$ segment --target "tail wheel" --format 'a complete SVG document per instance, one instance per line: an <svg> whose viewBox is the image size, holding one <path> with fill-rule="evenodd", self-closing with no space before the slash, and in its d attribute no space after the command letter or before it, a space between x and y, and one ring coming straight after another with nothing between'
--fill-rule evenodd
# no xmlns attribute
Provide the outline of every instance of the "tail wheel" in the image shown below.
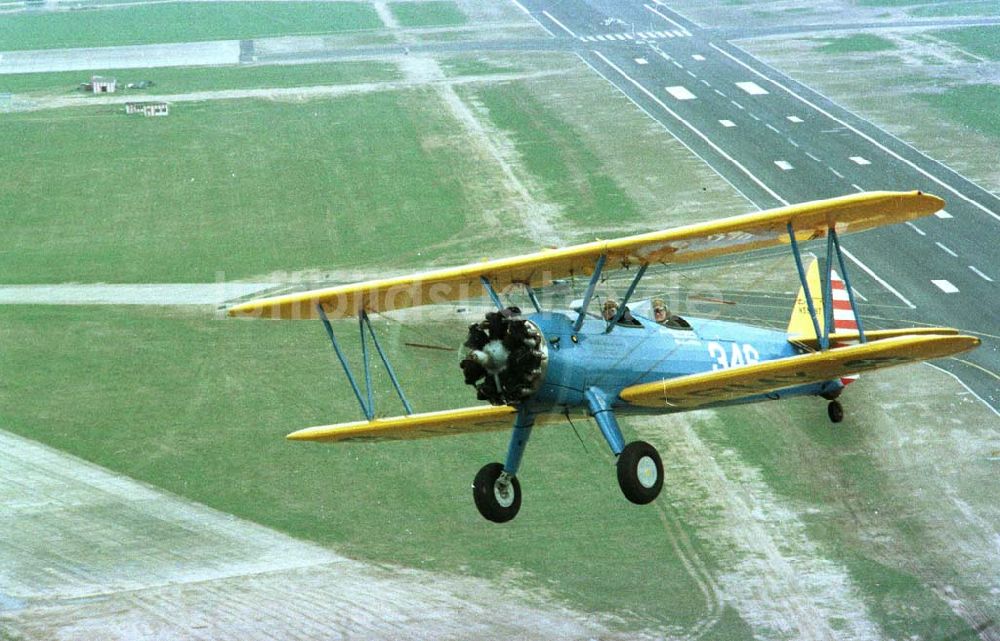
<svg viewBox="0 0 1000 641"><path fill-rule="evenodd" d="M627 500L637 504L647 504L656 499L662 489L663 481L663 468L661 459L656 449L645 441L634 441L625 446L618 458L617 465L617 474L620 487Z"/></svg>
<svg viewBox="0 0 1000 641"><path fill-rule="evenodd" d="M490 463L481 468L473 481L473 494L475 503L482 516L488 520L497 523L507 522L515 517L520 509L521 501L521 491L519 483L516 477L505 472L502 463Z"/></svg>
<svg viewBox="0 0 1000 641"><path fill-rule="evenodd" d="M834 423L840 423L844 417L844 410L842 405L838 400L834 400L829 403L827 408L829 419Z"/></svg>
<svg viewBox="0 0 1000 641"><path fill-rule="evenodd" d="M466 384L475 387L478 399L488 401L494 405L513 405L530 397L541 386L547 363L547 347L538 327L530 321L520 318L520 309L508 308L502 311L488 313L484 320L470 326L464 346L468 351L460 363Z"/></svg>

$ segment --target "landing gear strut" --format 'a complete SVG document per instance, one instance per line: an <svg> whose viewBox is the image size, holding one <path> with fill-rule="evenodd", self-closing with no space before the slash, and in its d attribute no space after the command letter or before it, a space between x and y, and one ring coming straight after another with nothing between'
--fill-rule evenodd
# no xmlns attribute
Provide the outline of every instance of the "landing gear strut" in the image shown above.
<svg viewBox="0 0 1000 641"><path fill-rule="evenodd" d="M828 416L832 423L840 423L844 417L844 410L842 404L837 400L833 400L828 405Z"/></svg>
<svg viewBox="0 0 1000 641"><path fill-rule="evenodd" d="M519 483L516 477L504 471L503 464L496 462L485 465L477 474L473 483L473 493L476 506L484 518L496 523L506 522L514 518L520 509L521 501L521 491Z"/></svg>

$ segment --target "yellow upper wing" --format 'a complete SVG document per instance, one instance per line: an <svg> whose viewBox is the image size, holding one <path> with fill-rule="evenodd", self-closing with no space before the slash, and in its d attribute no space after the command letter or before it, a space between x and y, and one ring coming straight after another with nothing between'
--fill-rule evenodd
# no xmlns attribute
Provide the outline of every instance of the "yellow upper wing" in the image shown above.
<svg viewBox="0 0 1000 641"><path fill-rule="evenodd" d="M656 408L692 409L711 404L769 392L795 386L835 379L841 376L913 362L948 356L975 348L980 342L978 338L964 335L903 336L769 361L753 365L686 376L628 387L619 394L622 399L634 405Z"/></svg>
<svg viewBox="0 0 1000 641"><path fill-rule="evenodd" d="M799 241L825 237L830 226L840 234L855 232L925 216L942 208L944 204L940 198L919 192L869 192L806 203L607 241L599 241L509 258L493 260L402 277L377 280L262 299L234 306L228 310L229 315L287 319L316 318L319 303L330 318L355 318L359 311L384 311L482 296L481 277L487 277L498 291L518 282L535 287L546 286L554 279L590 274L599 255L606 255L608 268L657 263L684 263L777 246L788 242L787 224L791 224Z"/></svg>

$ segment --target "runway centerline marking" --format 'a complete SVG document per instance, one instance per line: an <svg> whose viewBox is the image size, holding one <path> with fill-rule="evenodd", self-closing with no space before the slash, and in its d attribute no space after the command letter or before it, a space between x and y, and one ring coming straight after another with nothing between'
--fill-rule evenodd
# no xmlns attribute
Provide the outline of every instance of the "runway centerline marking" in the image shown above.
<svg viewBox="0 0 1000 641"><path fill-rule="evenodd" d="M908 221L904 223L911 228L920 235L922 236L926 236L926 233L911 222L909 221Z"/></svg>
<svg viewBox="0 0 1000 641"><path fill-rule="evenodd" d="M936 241L935 244L941 249L953 257L958 257L958 255L952 250L946 246L941 243Z"/></svg>
<svg viewBox="0 0 1000 641"><path fill-rule="evenodd" d="M906 159L868 135L842 120L775 80L767 76L724 50L713 43L708 43L711 47L763 79L771 83L828 118L846 127L875 146L923 175L994 218L1000 222L1000 215L930 173L911 161Z"/></svg>
<svg viewBox="0 0 1000 641"><path fill-rule="evenodd" d="M754 120L756 121L760 121L761 119L755 115L751 113L747 114Z"/></svg>
<svg viewBox="0 0 1000 641"><path fill-rule="evenodd" d="M724 98L726 97L726 94L721 91L717 89L714 89L715 93Z"/></svg>
<svg viewBox="0 0 1000 641"><path fill-rule="evenodd" d="M567 33L574 38L577 38L577 35L571 30L547 11L543 9L541 13L562 29Z"/></svg>
<svg viewBox="0 0 1000 641"><path fill-rule="evenodd" d="M852 187L859 192L863 192L866 190L856 184L852 183Z"/></svg>
<svg viewBox="0 0 1000 641"><path fill-rule="evenodd" d="M828 167L829 170L833 173L839 178L843 179L844 177L845 176L832 167Z"/></svg>
<svg viewBox="0 0 1000 641"><path fill-rule="evenodd" d="M686 70L686 73L692 77L697 79L697 75L691 71L690 70Z"/></svg>
<svg viewBox="0 0 1000 641"><path fill-rule="evenodd" d="M730 101L730 102L739 109L744 111L744 107L739 103L733 100Z"/></svg>
<svg viewBox="0 0 1000 641"><path fill-rule="evenodd" d="M696 99L696 96L683 86L669 86L664 89L677 100L691 100Z"/></svg>
<svg viewBox="0 0 1000 641"><path fill-rule="evenodd" d="M700 79L700 82L704 84L707 87L711 87L711 85L708 81L704 79Z"/></svg>
<svg viewBox="0 0 1000 641"><path fill-rule="evenodd" d="M683 69L683 65L682 65L678 62L675 60L671 59L670 62L675 66L680 69Z"/></svg>
<svg viewBox="0 0 1000 641"><path fill-rule="evenodd" d="M762 181L737 160L722 149L707 136L678 114L659 98L626 73L600 52L592 49L592 53L670 115L702 140L713 150L743 173L768 194L782 204L789 205L790 203ZM911 309L916 309L915 305L845 248L841 248L843 255L853 262L874 280L900 300ZM716 172L750 202L756 204L740 190L726 177L675 135L681 143ZM619 88L635 104L639 106L629 95ZM854 185L860 192L864 190ZM603 76L600 72L594 69L597 74ZM581 57L584 62L590 66L588 62Z"/></svg>
<svg viewBox="0 0 1000 641"><path fill-rule="evenodd" d="M792 139L788 137L787 141L793 146L797 148L800 146L799 144Z"/></svg>
<svg viewBox="0 0 1000 641"><path fill-rule="evenodd" d="M959 289L953 284L949 281L944 279L936 279L930 281L945 293L951 294L952 293L958 293Z"/></svg>
<svg viewBox="0 0 1000 641"><path fill-rule="evenodd" d="M782 132L772 125L768 123L765 123L765 127L774 132L779 134Z"/></svg>
<svg viewBox="0 0 1000 641"><path fill-rule="evenodd" d="M869 165L872 163L863 157L859 156L851 156L849 159L853 162L861 166Z"/></svg>
<svg viewBox="0 0 1000 641"><path fill-rule="evenodd" d="M992 278L991 278L981 271L974 266L969 265L969 269L982 278L988 282L994 282Z"/></svg>
<svg viewBox="0 0 1000 641"><path fill-rule="evenodd" d="M736 127L735 123L730 120L724 119L718 121L724 127L729 128Z"/></svg>
<svg viewBox="0 0 1000 641"><path fill-rule="evenodd" d="M806 151L806 155L813 160L817 162L822 162L819 158L812 154Z"/></svg>
<svg viewBox="0 0 1000 641"><path fill-rule="evenodd" d="M722 149L706 135L674 111L659 98L627 74L599 51L594 50L593 53L612 69L628 81L640 91L707 144L717 153L736 167L762 189L776 200L785 205L791 204L758 178L736 159Z"/></svg>

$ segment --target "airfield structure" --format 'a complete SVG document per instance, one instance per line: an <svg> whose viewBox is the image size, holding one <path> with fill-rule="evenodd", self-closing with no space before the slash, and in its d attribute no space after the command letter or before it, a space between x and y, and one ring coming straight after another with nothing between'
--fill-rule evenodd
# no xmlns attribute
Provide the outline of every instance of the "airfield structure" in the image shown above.
<svg viewBox="0 0 1000 641"><path fill-rule="evenodd" d="M126 114L130 115L140 113L147 117L157 117L169 115L169 104L165 102L154 102L150 103L136 102L128 102L125 104Z"/></svg>
<svg viewBox="0 0 1000 641"><path fill-rule="evenodd" d="M99 76L91 76L90 82L84 86L87 87L95 94L110 93L115 93L117 89L117 80L114 78Z"/></svg>

